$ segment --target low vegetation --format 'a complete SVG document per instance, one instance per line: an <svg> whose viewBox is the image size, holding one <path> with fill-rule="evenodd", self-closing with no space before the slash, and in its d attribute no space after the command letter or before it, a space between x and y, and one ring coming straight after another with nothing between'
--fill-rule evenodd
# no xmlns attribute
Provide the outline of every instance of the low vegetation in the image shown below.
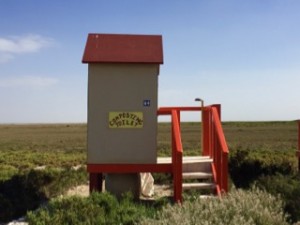
<svg viewBox="0 0 300 225"><path fill-rule="evenodd" d="M256 180L262 176L272 176L278 174L295 174L296 170L294 162L296 157L290 153L294 153L294 151L289 151L269 150L260 149L262 150L252 149L250 150L240 149L230 151L229 170L232 181L236 187L243 188L249 188Z"/></svg>
<svg viewBox="0 0 300 225"><path fill-rule="evenodd" d="M284 201L284 211L288 213L290 221L297 222L295 221L300 221L300 175L296 174L297 175L287 174L282 174L278 173L280 174L272 175L262 176L255 182L258 187L269 192L274 195L280 195Z"/></svg>
<svg viewBox="0 0 300 225"><path fill-rule="evenodd" d="M49 168L69 168L78 165L84 165L86 161L86 125L76 124L69 125L62 124L58 125L0 125L0 181L7 180L14 175L22 173L27 170L34 169L41 166L45 166Z"/></svg>
<svg viewBox="0 0 300 225"><path fill-rule="evenodd" d="M198 215L198 208L205 207L202 211L217 218L212 224L226 224L230 219L231 212L240 215L228 224L254 224L253 219L259 224L286 224L286 220L292 223L300 220L300 178L297 174L297 160L295 156L297 141L297 127L295 122L226 122L223 126L230 151L229 165L231 185L241 189L233 189L229 195L221 201L216 199L195 200L192 193L185 197L184 207L174 206L167 200L154 204L135 202L128 196L119 202L107 194L94 194L88 198L73 197L69 198L63 198L59 197L70 187L88 182L85 167L75 171L74 166L85 165L86 157L86 125L81 124L33 125L0 125L0 223L5 222L23 215L28 211L27 218L30 224L50 224L46 221L58 221L54 224L131 224L135 223L154 224L165 221L167 217L174 218L184 219L192 224L193 215ZM198 155L201 151L201 129L198 123L181 123L184 155ZM160 123L158 130L158 156L170 156L171 140L169 123ZM170 183L170 176L162 174L155 174L156 183ZM116 206L116 212L105 211L104 201L108 201ZM240 207L247 209L249 213L239 214ZM256 197L257 201L246 200L249 196ZM275 221L268 222L269 215L273 215ZM116 215L120 216L111 221L109 215ZM78 209L82 209L86 213L76 213ZM235 201L238 207L228 204ZM243 203L249 201L249 205L238 205ZM264 202L273 206L269 209ZM126 219L128 215L132 216L132 220ZM267 210L259 209L260 206L264 206ZM257 186L261 191L256 188L252 190L253 185ZM125 205L130 211L124 209ZM228 209L221 212L224 207ZM257 221L268 221L263 223Z"/></svg>
<svg viewBox="0 0 300 225"><path fill-rule="evenodd" d="M82 168L78 170L70 169L56 169L34 170L25 171L17 175L12 176L11 179L0 182L0 221L5 222L13 218L17 218L22 216L29 210L33 210L37 208L42 204L46 202L50 199L58 196L62 194L71 187L81 184L86 184L87 178L86 170Z"/></svg>
<svg viewBox="0 0 300 225"><path fill-rule="evenodd" d="M228 195L221 199L217 198L209 198L205 199L197 198L193 201L186 201L181 205L168 205L158 214L156 219L146 218L141 221L140 224L147 225L157 224L166 225L207 225L205 224L222 225L226 224L235 225L243 224L252 225L283 225L287 224L286 217L282 210L283 204L281 200L267 193L256 188L248 191L233 189Z"/></svg>
<svg viewBox="0 0 300 225"><path fill-rule="evenodd" d="M77 196L66 198L62 198L51 200L47 206L39 208L37 211L27 213L27 220L31 225L40 224L66 224L73 225L90 224L105 225L122 224L126 225L133 224L139 221L142 217L154 215L154 214L159 208L158 204L154 205L148 205L135 202L130 194L125 195L121 200L117 200L117 198L107 193L97 193L93 192L88 198L79 197Z"/></svg>
<svg viewBox="0 0 300 225"><path fill-rule="evenodd" d="M51 200L47 206L40 208L34 212L27 213L27 220L31 225L40 224L101 224L105 225L112 224L140 224L149 225L153 224L188 225L209 224L220 225L229 224L236 225L240 224L257 225L283 225L287 224L286 217L282 210L283 204L280 199L256 188L248 191L234 189L225 197L221 199L217 198L210 198L206 199L190 198L194 200L186 201L181 205L166 204L166 201L162 201L153 205L146 204L139 202L134 202L130 195L126 195L119 201L113 196L107 193L94 193L87 198L79 197L78 196Z"/></svg>

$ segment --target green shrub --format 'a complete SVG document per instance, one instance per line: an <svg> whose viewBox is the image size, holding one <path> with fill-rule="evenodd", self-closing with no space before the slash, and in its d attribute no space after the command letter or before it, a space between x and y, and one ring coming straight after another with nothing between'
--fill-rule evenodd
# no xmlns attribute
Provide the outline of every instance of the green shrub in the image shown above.
<svg viewBox="0 0 300 225"><path fill-rule="evenodd" d="M10 179L12 176L17 174L18 173L18 169L13 166L9 165L0 165L0 181L4 181Z"/></svg>
<svg viewBox="0 0 300 225"><path fill-rule="evenodd" d="M2 219L2 222L6 222L8 218L12 218L14 210L13 206L11 202L11 201L1 194L0 195L0 222Z"/></svg>
<svg viewBox="0 0 300 225"><path fill-rule="evenodd" d="M195 224L200 225L238 225L242 224L253 225L283 225L288 224L286 221L286 217L282 210L282 201L278 198L274 197L266 192L260 190L255 188L250 191L238 190L233 190L226 196L220 199L219 198L197 199L193 201L187 201L180 205L174 205L176 206L169 205L162 210L156 219L152 219L146 218L141 221L141 224L146 225L156 224L171 225L191 225Z"/></svg>
<svg viewBox="0 0 300 225"><path fill-rule="evenodd" d="M294 173L295 168L289 157L286 157L284 151L255 150L250 150L241 149L230 152L229 164L228 166L230 175L233 182L236 187L249 188L253 182L261 176L272 175L279 173L284 174L289 174Z"/></svg>
<svg viewBox="0 0 300 225"><path fill-rule="evenodd" d="M10 180L0 181L0 221L5 222L24 215L26 211L35 209L50 198L61 194L71 187L79 184L86 183L87 179L87 172L83 169L77 170L77 171L69 169L64 170L52 169L48 169L44 170L32 170L13 176Z"/></svg>
<svg viewBox="0 0 300 225"><path fill-rule="evenodd" d="M270 176L266 176L260 177L256 183L258 187L264 189L270 193L274 195L276 195L280 194L285 204L284 210L290 215L289 217L293 222L300 221L300 176L298 175L288 175L276 174L278 175Z"/></svg>
<svg viewBox="0 0 300 225"><path fill-rule="evenodd" d="M50 178L46 184L41 184L40 187L48 198L54 197L58 195L62 194L68 189L74 186L76 186L87 182L88 177L87 176L87 172L85 168L80 168L79 170L75 170L68 168L61 170L54 169L48 170L45 171L45 176L49 176Z"/></svg>
<svg viewBox="0 0 300 225"><path fill-rule="evenodd" d="M5 222L13 218L19 217L25 213L27 209L34 209L38 207L40 203L46 199L46 197L39 189L37 185L31 178L31 174L26 175L17 175L13 176L10 180L0 183L0 192L1 196L0 200L0 204L2 207L0 216L0 221Z"/></svg>
<svg viewBox="0 0 300 225"><path fill-rule="evenodd" d="M31 224L91 224L96 224L96 220L100 222L99 225L105 221L105 213L104 209L97 205L92 203L89 199L85 199L81 197L76 196L68 198L62 199L57 199L53 201L50 201L47 207L43 207L34 212L27 212L27 221Z"/></svg>
<svg viewBox="0 0 300 225"><path fill-rule="evenodd" d="M34 212L27 212L27 221L31 224L68 224L72 225L81 224L95 224L99 225L103 224L107 225L122 224L127 225L136 223L144 216L147 214L145 206L134 202L132 196L128 195L125 196L119 201L113 196L108 193L101 193L93 192L88 198L80 197L73 197L51 200L47 206L39 209Z"/></svg>
<svg viewBox="0 0 300 225"><path fill-rule="evenodd" d="M173 180L172 175L169 173L152 173L152 175L155 181L155 184L172 184Z"/></svg>

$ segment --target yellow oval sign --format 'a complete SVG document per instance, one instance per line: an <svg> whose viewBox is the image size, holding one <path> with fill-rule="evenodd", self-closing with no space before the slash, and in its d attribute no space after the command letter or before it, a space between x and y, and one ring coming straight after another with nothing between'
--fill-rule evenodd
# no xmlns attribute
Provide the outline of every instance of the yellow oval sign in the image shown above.
<svg viewBox="0 0 300 225"><path fill-rule="evenodd" d="M143 128L143 112L109 112L109 128Z"/></svg>

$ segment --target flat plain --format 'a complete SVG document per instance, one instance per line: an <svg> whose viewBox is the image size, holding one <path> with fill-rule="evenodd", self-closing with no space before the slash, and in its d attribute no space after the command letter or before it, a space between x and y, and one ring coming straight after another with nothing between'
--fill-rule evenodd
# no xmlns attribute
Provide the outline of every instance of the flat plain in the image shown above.
<svg viewBox="0 0 300 225"><path fill-rule="evenodd" d="M8 179L13 175L23 170L30 169L42 166L53 167L70 167L78 165L84 165L86 162L86 150L87 128L86 124L25 124L21 125L0 125L0 180ZM286 122L224 122L223 127L228 146L230 151L242 150L255 151L263 151L269 154L281 154L290 159L292 163L296 164L295 152L297 147L297 125L295 121L288 121ZM181 124L181 127L184 155L196 155L201 153L201 123L185 122ZM170 123L159 123L158 128L158 146L157 151L159 156L171 155L171 146Z"/></svg>

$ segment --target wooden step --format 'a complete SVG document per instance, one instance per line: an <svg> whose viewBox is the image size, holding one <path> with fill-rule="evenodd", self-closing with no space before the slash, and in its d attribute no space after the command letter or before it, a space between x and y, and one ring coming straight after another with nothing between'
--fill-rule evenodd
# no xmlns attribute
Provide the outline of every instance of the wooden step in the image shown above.
<svg viewBox="0 0 300 225"><path fill-rule="evenodd" d="M212 173L206 172L186 172L182 174L182 178L185 179L207 179L212 178Z"/></svg>
<svg viewBox="0 0 300 225"><path fill-rule="evenodd" d="M212 162L212 159L207 156L183 156L183 164L185 163L189 163L206 162ZM171 163L172 159L171 157L159 157L158 156L157 161L158 164Z"/></svg>
<svg viewBox="0 0 300 225"><path fill-rule="evenodd" d="M182 167L182 171L185 172L211 172L211 167L212 159L202 159L200 160L190 160L183 163Z"/></svg>
<svg viewBox="0 0 300 225"><path fill-rule="evenodd" d="M212 162L212 159L208 156L183 156L183 162L186 163L193 162L197 161L195 162L207 161L207 160Z"/></svg>
<svg viewBox="0 0 300 225"><path fill-rule="evenodd" d="M183 190L196 189L213 189L215 188L215 184L214 183L206 182L202 182L200 183L184 183L182 184L182 188Z"/></svg>
<svg viewBox="0 0 300 225"><path fill-rule="evenodd" d="M184 156L183 158L182 171L185 172L211 172L211 164L213 161L212 159L206 156ZM172 160L171 157L160 157L157 159L157 163L160 164L171 163Z"/></svg>

